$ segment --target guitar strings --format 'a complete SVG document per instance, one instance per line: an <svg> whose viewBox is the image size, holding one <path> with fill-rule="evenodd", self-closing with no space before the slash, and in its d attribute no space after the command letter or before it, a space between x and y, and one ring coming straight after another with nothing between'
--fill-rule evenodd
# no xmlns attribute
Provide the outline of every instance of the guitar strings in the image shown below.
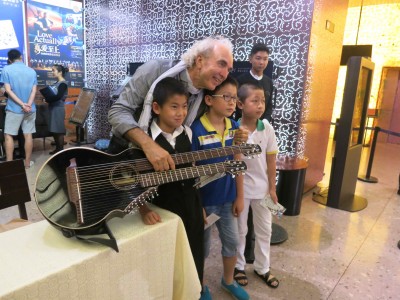
<svg viewBox="0 0 400 300"><path fill-rule="evenodd" d="M232 164L228 160L228 163L224 162L220 163L204 165L195 167L190 167L173 170L164 171L160 172L155 172L142 174L119 178L117 176L113 181L109 176L97 179L90 173L86 174L82 171L78 173L81 184L83 183L83 181L91 179L90 182L84 182L85 184L84 189L96 187L98 189L99 185L104 183L115 182L114 183L120 179L129 179L131 183L121 186L132 186L135 182L137 186L138 182L143 186L148 186L157 185L171 181L170 179L175 177L176 181L184 179L183 177L187 177L191 178L200 176L205 175L210 172L224 171L227 164L231 164L229 167L240 167L240 164L236 163ZM104 174L109 174L109 172Z"/></svg>
<svg viewBox="0 0 400 300"><path fill-rule="evenodd" d="M239 153L250 147L253 150L245 152L247 153L253 151L254 151L254 147L247 144L243 145L237 145L219 148L210 149L206 150L198 150L200 151L181 153L172 155L173 159L179 164L193 161L190 159L196 156L203 159L195 159L198 160L207 159L210 157L207 155L218 154L228 155L239 154L233 151L239 149ZM106 166L112 166L127 163L132 164L140 171L144 168L143 170L148 170L148 168L152 169L153 168L150 162L145 157L140 159L126 160L125 161L106 163L94 165L87 166L75 167L79 170L91 169L92 171L96 169L102 168Z"/></svg>
<svg viewBox="0 0 400 300"><path fill-rule="evenodd" d="M97 176L108 176L102 182L107 182L114 179L110 179L111 173L112 172L117 175L123 175L118 179L123 180L131 180L128 184L122 186L129 188L138 184L138 179L144 174L134 175L127 175L135 171L132 166L124 162L122 163L111 163L94 166L78 167L75 169L81 170L80 179L84 180L88 178L92 179ZM147 181L156 181L164 184L163 177L160 178L160 173L162 172L158 172L153 175L148 175L143 179L147 179ZM184 179L178 177L182 177L182 173L173 173L174 171L169 169L172 173L165 173L161 175L173 177L174 175L177 180ZM149 163L146 159L142 159L139 161L139 165L148 165ZM222 152L226 154L225 148L217 148L215 152ZM106 165L112 165L114 169L108 170L103 167ZM241 149L247 145L242 146L238 145L239 146L229 146L232 148L237 148ZM86 169L90 170L90 173L86 174L85 172L81 172ZM205 153L209 150L205 150L196 152L201 152ZM137 159L135 162L137 165ZM97 183L101 183L98 180Z"/></svg>
<svg viewBox="0 0 400 300"><path fill-rule="evenodd" d="M134 160L130 161L126 161L115 163L110 163L91 166L80 167L76 167L75 169L80 172L87 170L91 171L90 172L90 173L86 175L91 177L97 175L108 175L113 169L116 170L122 170L119 172L131 172L133 171L137 172L137 160ZM148 164L148 160L147 162L146 158L144 164ZM104 166L112 166L112 168L107 168ZM133 162L133 164L129 164L129 162Z"/></svg>
<svg viewBox="0 0 400 300"><path fill-rule="evenodd" d="M106 192L98 188L95 190L85 187L80 190L84 197L83 208L83 212L82 212L84 220L98 219L104 217L111 211L117 209L123 210L130 204L137 199L142 193L144 189L140 188L137 188L136 191L119 191L119 194L117 198L113 197L109 197L109 193L113 194L109 187L105 186ZM203 167L213 167L209 171L213 171L212 169L219 171L221 165L225 165L225 163L218 163L220 164L215 164L200 166ZM94 206L91 208L86 208L92 204ZM198 174L191 174L197 178Z"/></svg>
<svg viewBox="0 0 400 300"><path fill-rule="evenodd" d="M85 202L83 205L83 220L89 221L94 219L99 220L105 217L109 213L114 210L119 210L124 211L130 205L134 206L131 210L139 206L141 202L145 201L145 197L140 197L142 194L147 192L144 188L139 190L121 193L118 194L116 198L111 198L111 199L103 194L101 197L85 197ZM95 205L92 209L85 208L90 205L93 200ZM147 197L152 197L153 193L151 191ZM106 201L98 201L100 200L108 200Z"/></svg>
<svg viewBox="0 0 400 300"><path fill-rule="evenodd" d="M206 168L210 166L217 165L215 164L210 164L206 165L203 165L191 167L179 168L174 170L158 171L151 172L147 173L141 173L129 176L133 179L139 179L142 177L154 178L162 176L173 176L175 172L178 176L181 173L190 171L199 170ZM92 178L96 175L106 175L108 178L114 170L114 174L120 174L122 175L127 173L131 173L134 171L130 166L126 165L122 165L121 168L104 169L98 172L95 172L83 170L78 170L79 178ZM220 162L219 165L225 162Z"/></svg>

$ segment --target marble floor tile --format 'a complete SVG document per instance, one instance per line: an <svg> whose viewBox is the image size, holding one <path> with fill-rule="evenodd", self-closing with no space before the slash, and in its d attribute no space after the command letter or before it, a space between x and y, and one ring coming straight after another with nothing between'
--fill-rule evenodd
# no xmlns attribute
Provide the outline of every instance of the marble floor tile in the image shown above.
<svg viewBox="0 0 400 300"><path fill-rule="evenodd" d="M279 289L271 289L254 274L252 265L248 264L246 270L250 283L246 288L252 299L258 300L269 299L305 299L400 299L400 251L397 247L397 243L400 239L400 197L397 193L400 168L400 145L388 144L378 144L371 175L377 177L380 182L373 184L357 181L356 194L368 199L368 206L362 211L351 213L324 206L312 200L313 193L324 193L329 183L330 165L331 158L328 156L325 168L325 176L319 185L322 189L317 188L303 195L300 216L285 216L281 219L273 221L287 229L289 239L281 244L271 246L271 271L280 281ZM222 275L221 248L217 230L213 227L211 251L205 266L205 282L209 287L214 300L233 299L219 286ZM35 204L33 190L37 174L43 164L50 156L48 152L52 149L50 145L51 139L46 139L46 149L43 150L42 140L35 140L33 158L36 164L27 171L28 182L31 189L32 201L26 204L30 221L36 222L43 219ZM18 218L17 207L0 210L0 223L5 223L14 218ZM364 148L359 174L365 174L369 148Z"/></svg>

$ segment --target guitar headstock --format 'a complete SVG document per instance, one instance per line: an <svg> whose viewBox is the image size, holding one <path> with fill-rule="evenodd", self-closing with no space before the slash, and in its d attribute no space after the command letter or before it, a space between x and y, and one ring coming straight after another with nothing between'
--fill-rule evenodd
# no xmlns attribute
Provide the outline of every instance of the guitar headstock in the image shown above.
<svg viewBox="0 0 400 300"><path fill-rule="evenodd" d="M231 175L244 174L244 171L247 170L247 166L245 162L243 161L242 161L229 160L224 162L225 171L226 173L230 173Z"/></svg>
<svg viewBox="0 0 400 300"><path fill-rule="evenodd" d="M157 189L159 187L155 186L157 187L152 187L148 189L133 200L124 210L125 213L133 213L135 209L144 205L146 201L152 199L156 196L158 196Z"/></svg>
<svg viewBox="0 0 400 300"><path fill-rule="evenodd" d="M252 158L254 158L255 155L260 155L262 152L260 145L256 144L242 144L237 146L240 148L242 154L247 157Z"/></svg>

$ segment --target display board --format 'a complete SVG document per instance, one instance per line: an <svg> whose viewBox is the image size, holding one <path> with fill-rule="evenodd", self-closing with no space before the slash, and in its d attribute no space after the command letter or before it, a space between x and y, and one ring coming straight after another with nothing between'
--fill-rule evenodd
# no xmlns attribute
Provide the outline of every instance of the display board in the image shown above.
<svg viewBox="0 0 400 300"><path fill-rule="evenodd" d="M10 0L0 0L0 44L0 73L5 65L7 65L7 59L8 61L7 53L12 49L18 49L21 53L25 53L24 38L24 25L23 6L24 2L20 1Z"/></svg>
<svg viewBox="0 0 400 300"><path fill-rule="evenodd" d="M55 64L59 64L69 68L69 72L66 79L69 81L69 87L83 87L84 71L83 28L83 24L82 3L74 1L36 0L28 0L26 13L29 49L29 65L38 73L38 85L48 85L54 83L54 77L52 76L51 67Z"/></svg>

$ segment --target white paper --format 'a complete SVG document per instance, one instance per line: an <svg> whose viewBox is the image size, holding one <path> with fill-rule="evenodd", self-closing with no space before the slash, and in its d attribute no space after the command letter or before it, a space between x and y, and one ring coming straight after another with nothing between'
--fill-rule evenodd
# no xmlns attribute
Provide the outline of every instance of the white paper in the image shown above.
<svg viewBox="0 0 400 300"><path fill-rule="evenodd" d="M281 217L286 210L285 206L284 208L280 203L275 204L269 194L268 193L262 201L261 200L261 205L266 208L270 210L272 214L277 216L278 218Z"/></svg>
<svg viewBox="0 0 400 300"><path fill-rule="evenodd" d="M17 48L19 47L19 45L13 25L11 20L1 20L0 23L0 29L1 27L0 34L0 50L6 49Z"/></svg>
<svg viewBox="0 0 400 300"><path fill-rule="evenodd" d="M217 215L213 213L211 214L206 218L207 222L207 224L205 224L205 228L203 229L205 230L215 223L218 219L219 219L221 218Z"/></svg>

